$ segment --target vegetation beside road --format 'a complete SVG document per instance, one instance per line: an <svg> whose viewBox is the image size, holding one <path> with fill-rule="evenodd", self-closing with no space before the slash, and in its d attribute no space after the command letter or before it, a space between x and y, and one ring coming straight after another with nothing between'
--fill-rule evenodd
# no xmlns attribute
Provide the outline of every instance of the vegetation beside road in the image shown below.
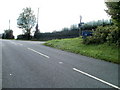
<svg viewBox="0 0 120 90"><path fill-rule="evenodd" d="M64 51L69 51L75 53L83 55L88 56L99 59L107 61L116 63L120 63L120 61L118 59L118 47L115 46L117 45L112 44L114 45L108 45L107 43L101 44L94 44L86 45L82 43L83 41L83 39L81 38L73 38L69 39L58 39L47 41L44 45L52 47L59 49L66 50Z"/></svg>

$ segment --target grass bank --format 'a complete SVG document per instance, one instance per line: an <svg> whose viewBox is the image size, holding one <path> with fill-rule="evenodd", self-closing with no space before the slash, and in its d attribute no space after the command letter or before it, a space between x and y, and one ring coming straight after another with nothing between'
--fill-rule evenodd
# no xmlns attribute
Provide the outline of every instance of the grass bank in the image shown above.
<svg viewBox="0 0 120 90"><path fill-rule="evenodd" d="M82 39L80 38L72 38L70 39L59 39L47 41L44 45L52 47L59 49L60 49L71 52L87 56L99 59L104 60L111 62L118 63L116 64L120 63L120 61L118 59L118 48L116 46L112 45L109 46L107 43L98 45L86 45L82 44Z"/></svg>

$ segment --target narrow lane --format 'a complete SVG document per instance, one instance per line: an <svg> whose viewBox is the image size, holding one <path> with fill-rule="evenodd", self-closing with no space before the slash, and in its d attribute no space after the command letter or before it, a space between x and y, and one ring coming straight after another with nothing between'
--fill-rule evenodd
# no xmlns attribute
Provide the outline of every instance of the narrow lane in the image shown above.
<svg viewBox="0 0 120 90"><path fill-rule="evenodd" d="M74 54L51 48L40 45L40 43L36 43L19 41L13 41L7 40L9 41L3 41L3 48L2 52L3 68L3 88L112 88L111 86L107 85L96 80L92 78L86 76L80 73L74 71L73 68L76 67L79 69L101 78L113 84L118 85L118 75L117 69L118 71L118 65L90 58L79 55ZM42 56L43 52L46 55L50 57L51 58L46 58ZM107 65L107 68L105 69L106 66L104 65ZM31 50L27 49L30 48ZM36 50L37 52L37 53L35 52ZM38 54L41 53L42 53L42 54ZM101 70L101 74L100 72Z"/></svg>
<svg viewBox="0 0 120 90"><path fill-rule="evenodd" d="M0 90L2 89L2 40L0 38Z"/></svg>
<svg viewBox="0 0 120 90"><path fill-rule="evenodd" d="M26 42L26 43L18 41L21 43L24 43L24 47L25 46L35 49L33 50L37 50L38 52L42 52L41 51L47 55L53 58L51 61L54 62L63 62L67 65L71 65L71 66L79 69L86 72L91 74L99 78L101 78L106 81L107 81L116 85L118 85L118 64L116 64L108 62L101 60L99 60L92 58L80 55L74 54L72 53L59 50L44 46L37 42L38 43L34 44L31 42Z"/></svg>

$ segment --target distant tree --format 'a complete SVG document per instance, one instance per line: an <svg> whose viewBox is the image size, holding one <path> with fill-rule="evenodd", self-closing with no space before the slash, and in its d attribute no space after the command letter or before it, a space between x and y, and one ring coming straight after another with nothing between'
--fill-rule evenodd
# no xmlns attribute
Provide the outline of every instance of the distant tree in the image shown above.
<svg viewBox="0 0 120 90"><path fill-rule="evenodd" d="M4 33L2 35L2 39L14 39L13 32L13 30L11 30L7 29L9 30L4 30Z"/></svg>
<svg viewBox="0 0 120 90"><path fill-rule="evenodd" d="M118 2L112 2L106 1L108 2L105 2L108 9L106 10L105 10L111 17L114 23L120 28L120 1Z"/></svg>
<svg viewBox="0 0 120 90"><path fill-rule="evenodd" d="M70 30L74 30L78 29L77 25L71 25Z"/></svg>
<svg viewBox="0 0 120 90"><path fill-rule="evenodd" d="M41 38L40 37L40 31L38 27L39 27L38 23L39 19L39 8L38 8L37 21L37 23L35 29L36 29L34 34L34 38L37 39Z"/></svg>
<svg viewBox="0 0 120 90"><path fill-rule="evenodd" d="M95 29L99 26L105 26L114 24L110 21L112 20L106 20L102 19L104 20L92 21L88 22L82 25L82 30L90 30Z"/></svg>
<svg viewBox="0 0 120 90"><path fill-rule="evenodd" d="M63 31L69 31L69 28L66 27L61 30Z"/></svg>
<svg viewBox="0 0 120 90"><path fill-rule="evenodd" d="M39 39L40 37L40 32L38 28L38 22L35 28L36 29L34 34L34 38Z"/></svg>
<svg viewBox="0 0 120 90"><path fill-rule="evenodd" d="M17 39L20 40L27 40L28 36L27 38L27 34L19 34L21 35L17 35ZM32 38L32 36L29 37Z"/></svg>
<svg viewBox="0 0 120 90"><path fill-rule="evenodd" d="M2 33L2 39L5 39L5 35L6 34Z"/></svg>
<svg viewBox="0 0 120 90"><path fill-rule="evenodd" d="M27 8L23 8L23 12L20 14L17 20L17 23L18 27L23 29L24 31L25 29L25 33L27 34L28 41L30 38L31 30L34 26L36 21L35 15L34 15L32 10L30 9L32 8L25 7Z"/></svg>

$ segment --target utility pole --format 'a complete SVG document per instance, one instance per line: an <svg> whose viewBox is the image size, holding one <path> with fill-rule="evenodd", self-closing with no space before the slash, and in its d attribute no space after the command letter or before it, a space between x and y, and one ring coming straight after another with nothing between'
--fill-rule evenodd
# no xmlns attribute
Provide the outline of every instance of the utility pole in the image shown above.
<svg viewBox="0 0 120 90"><path fill-rule="evenodd" d="M39 32L38 26L39 16L39 9L38 7L37 19L36 31L37 32Z"/></svg>
<svg viewBox="0 0 120 90"><path fill-rule="evenodd" d="M37 23L35 28L36 30L34 34L34 38L38 38L38 36L40 32L38 28L39 15L39 9L38 7L37 19Z"/></svg>
<svg viewBox="0 0 120 90"><path fill-rule="evenodd" d="M9 31L10 29L10 19L9 21Z"/></svg>
<svg viewBox="0 0 120 90"><path fill-rule="evenodd" d="M39 9L38 7L37 19L37 23L38 25L39 17Z"/></svg>

